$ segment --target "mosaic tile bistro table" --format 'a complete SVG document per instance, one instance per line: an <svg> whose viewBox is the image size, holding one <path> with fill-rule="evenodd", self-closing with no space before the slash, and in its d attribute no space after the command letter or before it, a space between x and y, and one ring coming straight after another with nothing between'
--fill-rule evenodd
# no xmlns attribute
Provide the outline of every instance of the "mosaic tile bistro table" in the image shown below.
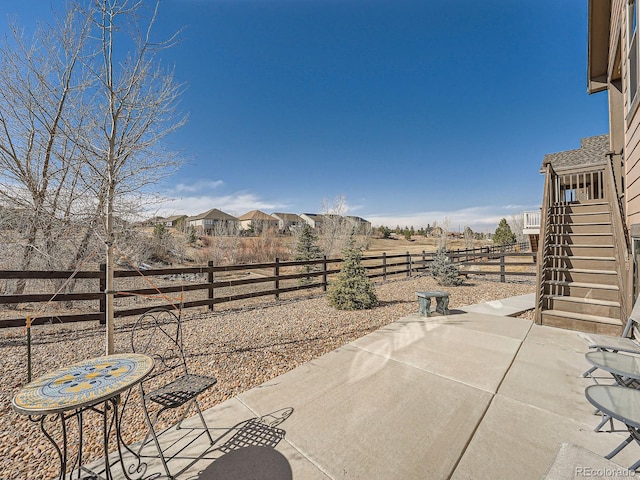
<svg viewBox="0 0 640 480"><path fill-rule="evenodd" d="M111 466L108 456L110 434L115 426L116 440L120 462L122 463L121 417L117 416L120 394L143 381L151 372L154 364L152 357L140 354L114 354L81 361L46 374L23 387L13 398L12 405L16 412L29 416L30 420L39 423L41 431L54 446L60 461L60 472L59 479L73 478L74 472L80 479L83 470L88 471L82 465L83 421L83 414L88 411L96 412L102 416L104 458L104 474L107 479L112 479ZM67 421L74 418L78 421L78 452L73 461L69 458ZM57 442L48 425L60 425L60 431ZM97 478L94 474L84 478ZM66 472L70 468L71 472L68 478ZM127 473L123 467L123 472L128 479Z"/></svg>

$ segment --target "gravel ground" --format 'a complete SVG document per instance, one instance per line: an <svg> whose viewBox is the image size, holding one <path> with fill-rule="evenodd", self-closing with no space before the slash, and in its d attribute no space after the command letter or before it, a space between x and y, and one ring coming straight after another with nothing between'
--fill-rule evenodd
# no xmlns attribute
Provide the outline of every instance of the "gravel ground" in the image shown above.
<svg viewBox="0 0 640 480"><path fill-rule="evenodd" d="M187 312L184 316L184 341L191 371L216 376L219 384L201 396L201 407L208 408L352 341L417 310L416 290L440 289L429 276L376 284L380 305L369 311L338 311L329 306L324 296L261 305L221 312ZM0 355L3 361L0 376L0 480L55 478L58 463L55 453L35 424L10 409L11 398L26 381L26 349L23 329L0 330ZM95 324L33 327L32 365L34 378L46 372L69 363L104 354L104 332ZM472 277L463 286L448 288L452 308L534 292L535 286L530 278L518 283L501 283ZM85 415L86 439L90 459L99 456L99 431L96 415ZM124 436L127 441L140 440L144 433L142 412L135 405L126 411L131 417ZM134 319L116 321L116 351L128 352L129 330Z"/></svg>

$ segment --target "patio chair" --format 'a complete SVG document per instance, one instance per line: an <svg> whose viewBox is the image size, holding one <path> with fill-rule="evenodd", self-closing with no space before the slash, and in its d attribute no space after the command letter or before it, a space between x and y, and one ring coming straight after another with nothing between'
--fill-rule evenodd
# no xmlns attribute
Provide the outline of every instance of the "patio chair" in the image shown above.
<svg viewBox="0 0 640 480"><path fill-rule="evenodd" d="M629 337L633 330L639 328L640 324L640 296L636 300L632 311L628 319L624 329L620 337L600 334L580 333L579 335L588 342L588 347L593 349L617 352L622 352L636 354L640 354L640 345L633 339ZM589 377L596 369L596 367L592 367L583 373L583 377Z"/></svg>
<svg viewBox="0 0 640 480"><path fill-rule="evenodd" d="M206 433L211 445L214 443L197 400L197 396L217 383L214 377L189 373L182 342L182 323L179 316L167 309L160 308L148 311L138 319L132 330L131 345L133 352L146 354L154 358L155 366L151 375L140 384L143 408L148 431L139 448L138 456L151 437L156 447L163 466L169 478L173 478L166 463L173 457L166 457L158 437L172 427L170 427L157 434L156 425L159 418L164 412L186 405L175 427L179 430L188 413L194 405L204 429L199 435Z"/></svg>

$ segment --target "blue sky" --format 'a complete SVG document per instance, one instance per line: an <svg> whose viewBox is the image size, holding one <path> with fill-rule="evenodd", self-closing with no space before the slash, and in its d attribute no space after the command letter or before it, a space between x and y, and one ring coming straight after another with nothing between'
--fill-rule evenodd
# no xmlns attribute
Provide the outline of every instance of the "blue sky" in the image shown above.
<svg viewBox="0 0 640 480"><path fill-rule="evenodd" d="M345 196L350 214L367 218L375 225L425 226L448 218L453 230L469 225L476 231L494 231L499 219L540 207L543 177L538 173L544 154L579 147L580 138L608 132L606 92L591 96L586 94L587 0L541 0L535 3L510 0L240 0L163 0L160 7L159 35L185 27L180 44L164 54L164 62L175 66L176 78L189 84L181 106L189 115L189 123L170 138L171 148L183 151L188 163L162 187L162 193L175 200L163 204L162 213L193 215L215 207L237 216L255 208L268 212L320 212L323 200L330 203L338 196ZM18 23L28 27L60 3L49 0L0 0L1 32L6 30L6 14L17 14Z"/></svg>

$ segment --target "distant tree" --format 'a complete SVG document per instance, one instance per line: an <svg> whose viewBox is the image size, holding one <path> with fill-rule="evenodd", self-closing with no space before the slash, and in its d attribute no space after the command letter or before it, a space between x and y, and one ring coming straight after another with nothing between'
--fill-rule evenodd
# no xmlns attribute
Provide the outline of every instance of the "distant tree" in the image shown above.
<svg viewBox="0 0 640 480"><path fill-rule="evenodd" d="M170 235L166 226L164 223L160 222L154 226L153 235L154 255L158 258L163 258L166 253L166 249L167 241Z"/></svg>
<svg viewBox="0 0 640 480"><path fill-rule="evenodd" d="M298 238L294 260L299 261L307 261L316 260L322 257L322 253L320 248L317 244L318 238L313 229L309 225L305 223L301 230ZM309 274L318 270L318 265L303 265L300 272ZM313 280L312 276L300 278L300 284L310 284Z"/></svg>
<svg viewBox="0 0 640 480"><path fill-rule="evenodd" d="M344 195L339 195L330 202L325 199L322 202L321 208L322 212L322 221L320 242L324 255L330 258L339 252L344 247L349 236L355 225L344 217L348 210L347 202Z"/></svg>
<svg viewBox="0 0 640 480"><path fill-rule="evenodd" d="M440 235L439 239L438 248L446 250L448 245L448 239L450 224L449 218L445 217L442 221L440 227ZM435 221L434 224L435 226Z"/></svg>
<svg viewBox="0 0 640 480"><path fill-rule="evenodd" d="M509 221L509 225L514 235L517 242L525 242L526 240L524 233L523 234L524 228L524 214L520 214L511 216L511 220Z"/></svg>
<svg viewBox="0 0 640 480"><path fill-rule="evenodd" d="M381 226L380 228L379 226L379 230L381 237L385 239L390 237L391 233L392 233L391 229L385 226Z"/></svg>
<svg viewBox="0 0 640 480"><path fill-rule="evenodd" d="M410 229L405 229L403 232L403 234L406 240L410 241L412 237L412 233Z"/></svg>
<svg viewBox="0 0 640 480"><path fill-rule="evenodd" d="M327 296L329 304L340 310L359 310L372 308L378 304L378 300L373 286L366 274L366 270L361 264L361 260L362 256L360 248L356 247L353 235L349 238L346 248L342 250L343 260L341 270L335 282L331 284Z"/></svg>
<svg viewBox="0 0 640 480"><path fill-rule="evenodd" d="M474 233L472 230L469 226L465 226L464 233L463 232L465 244L465 248L470 249L473 245Z"/></svg>
<svg viewBox="0 0 640 480"><path fill-rule="evenodd" d="M516 242L516 236L512 231L506 219L502 218L500 221L498 226L495 231L493 238L493 243L496 245L508 245L512 244Z"/></svg>
<svg viewBox="0 0 640 480"><path fill-rule="evenodd" d="M187 243L191 246L195 245L196 241L197 242L198 238L195 227L192 225L188 227L186 237L187 235Z"/></svg>

